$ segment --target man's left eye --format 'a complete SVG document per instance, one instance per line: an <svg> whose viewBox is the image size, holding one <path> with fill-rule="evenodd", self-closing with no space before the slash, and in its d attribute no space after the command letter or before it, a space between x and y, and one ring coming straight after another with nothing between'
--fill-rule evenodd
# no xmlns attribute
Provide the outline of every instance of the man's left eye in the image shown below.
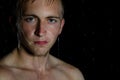
<svg viewBox="0 0 120 80"><path fill-rule="evenodd" d="M56 23L58 21L55 19L49 19L48 22L51 23Z"/></svg>
<svg viewBox="0 0 120 80"><path fill-rule="evenodd" d="M28 17L24 19L28 22L34 22L36 20L32 17Z"/></svg>

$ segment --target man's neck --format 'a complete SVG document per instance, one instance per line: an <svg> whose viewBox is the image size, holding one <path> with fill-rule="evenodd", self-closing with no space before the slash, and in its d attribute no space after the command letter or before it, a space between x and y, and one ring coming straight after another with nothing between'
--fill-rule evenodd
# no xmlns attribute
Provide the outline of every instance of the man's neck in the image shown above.
<svg viewBox="0 0 120 80"><path fill-rule="evenodd" d="M45 71L47 67L48 69L49 65L49 61L50 62L49 58L49 54L48 54L44 56L34 56L29 54L23 49L19 50L16 50L16 56L15 54L17 61L16 59L18 66L18 67L22 67L23 68L35 70L40 71Z"/></svg>

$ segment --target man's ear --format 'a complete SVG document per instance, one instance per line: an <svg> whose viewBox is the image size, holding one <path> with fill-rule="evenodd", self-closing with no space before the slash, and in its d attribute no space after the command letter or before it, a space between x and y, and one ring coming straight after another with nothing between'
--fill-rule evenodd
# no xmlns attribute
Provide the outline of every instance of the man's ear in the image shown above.
<svg viewBox="0 0 120 80"><path fill-rule="evenodd" d="M16 25L15 18L14 16L9 16L8 20L9 18L9 23L14 33L15 31L16 33L16 27L15 23Z"/></svg>
<svg viewBox="0 0 120 80"><path fill-rule="evenodd" d="M63 18L61 22L60 31L59 29L59 34L61 34L63 28L65 23L65 19Z"/></svg>
<svg viewBox="0 0 120 80"><path fill-rule="evenodd" d="M12 25L13 25L13 16L9 16L9 24Z"/></svg>
<svg viewBox="0 0 120 80"><path fill-rule="evenodd" d="M11 15L10 17L9 15L9 22L11 25L15 25L16 21L16 17Z"/></svg>

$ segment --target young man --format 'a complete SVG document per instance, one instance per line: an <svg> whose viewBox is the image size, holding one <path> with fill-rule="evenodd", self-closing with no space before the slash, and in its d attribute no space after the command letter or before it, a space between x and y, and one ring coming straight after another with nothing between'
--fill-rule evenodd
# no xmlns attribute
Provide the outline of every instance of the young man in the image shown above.
<svg viewBox="0 0 120 80"><path fill-rule="evenodd" d="M18 48L15 48L10 54L3 58L0 62L0 80L84 80L82 73L76 68L52 56L49 52L51 48L55 42L58 36L61 32L65 22L63 17L63 13L64 13L62 4L61 0L18 0L16 12L17 18L17 22L16 22L18 34L18 40L19 38L18 44Z"/></svg>

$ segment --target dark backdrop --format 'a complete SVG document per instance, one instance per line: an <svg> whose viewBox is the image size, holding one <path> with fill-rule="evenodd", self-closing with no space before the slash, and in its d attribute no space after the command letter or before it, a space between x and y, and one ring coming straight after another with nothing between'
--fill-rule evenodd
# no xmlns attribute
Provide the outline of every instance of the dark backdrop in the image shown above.
<svg viewBox="0 0 120 80"><path fill-rule="evenodd" d="M119 70L118 69L117 63L116 65L113 60L112 45L112 9L110 1L98 2L100 1L92 0L64 0L65 4L65 15L64 15L66 22L62 33L59 37L59 42L58 39L51 51L51 54L75 66L81 70L86 80L108 80L112 75L114 67L115 67L115 70ZM4 56L5 55L11 51L16 45L17 41L16 36L14 30L10 24L9 23L9 19L8 17L12 15L11 10L10 10L14 4L13 3L14 0L0 0L0 57Z"/></svg>

